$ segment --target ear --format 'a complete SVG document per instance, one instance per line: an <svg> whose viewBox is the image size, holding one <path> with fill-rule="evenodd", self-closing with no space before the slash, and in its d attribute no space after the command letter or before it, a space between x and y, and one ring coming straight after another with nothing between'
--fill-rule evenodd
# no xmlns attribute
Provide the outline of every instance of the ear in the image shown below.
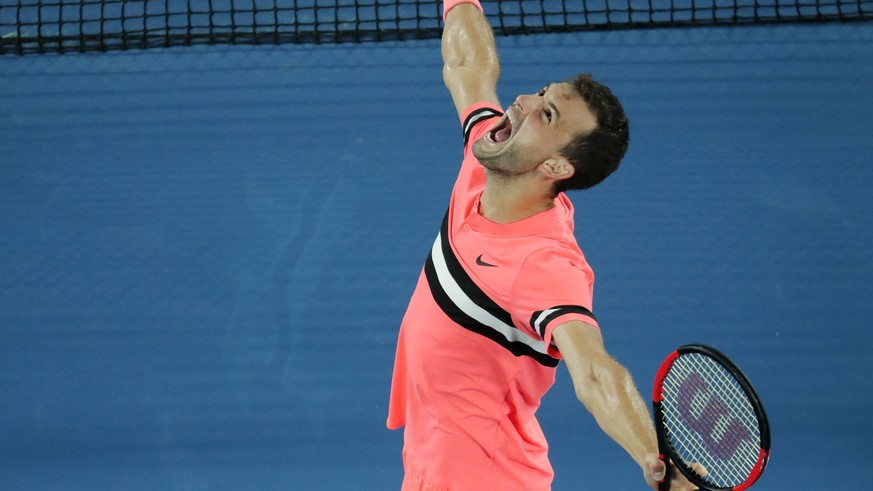
<svg viewBox="0 0 873 491"><path fill-rule="evenodd" d="M559 156L558 157L550 158L546 160L540 165L540 169L544 176L552 180L562 180L570 178L574 174L575 168L566 158Z"/></svg>

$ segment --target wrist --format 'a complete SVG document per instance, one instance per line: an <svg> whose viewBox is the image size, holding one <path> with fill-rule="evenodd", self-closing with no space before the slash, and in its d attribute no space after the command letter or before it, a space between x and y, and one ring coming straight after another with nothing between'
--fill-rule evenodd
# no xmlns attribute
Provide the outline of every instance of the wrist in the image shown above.
<svg viewBox="0 0 873 491"><path fill-rule="evenodd" d="M450 10L456 6L463 3L467 3L471 4L477 8L480 12L484 12L479 0L444 0L443 5L443 20L445 21L447 15Z"/></svg>

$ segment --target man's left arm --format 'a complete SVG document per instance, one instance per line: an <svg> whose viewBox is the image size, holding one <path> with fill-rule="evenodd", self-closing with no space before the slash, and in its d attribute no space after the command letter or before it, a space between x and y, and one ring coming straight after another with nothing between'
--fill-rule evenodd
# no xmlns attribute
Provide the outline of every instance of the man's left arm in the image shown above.
<svg viewBox="0 0 873 491"><path fill-rule="evenodd" d="M658 457L656 434L648 409L628 370L611 357L606 351L599 328L577 320L570 320L553 329L552 338L565 361L574 385L576 395L579 400L593 416L603 431L621 446L635 460L642 470L648 486L657 490L657 482L664 477L665 465ZM671 490L695 489L683 479L676 481L678 473L674 472L671 481Z"/></svg>

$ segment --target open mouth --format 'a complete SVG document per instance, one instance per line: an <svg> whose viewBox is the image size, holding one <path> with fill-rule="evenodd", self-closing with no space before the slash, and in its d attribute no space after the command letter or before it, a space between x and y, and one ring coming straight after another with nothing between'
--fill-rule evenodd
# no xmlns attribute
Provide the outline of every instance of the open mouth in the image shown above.
<svg viewBox="0 0 873 491"><path fill-rule="evenodd" d="M513 127L510 119L507 115L498 122L495 126L490 129L486 135L489 140L496 143L501 143L510 139Z"/></svg>

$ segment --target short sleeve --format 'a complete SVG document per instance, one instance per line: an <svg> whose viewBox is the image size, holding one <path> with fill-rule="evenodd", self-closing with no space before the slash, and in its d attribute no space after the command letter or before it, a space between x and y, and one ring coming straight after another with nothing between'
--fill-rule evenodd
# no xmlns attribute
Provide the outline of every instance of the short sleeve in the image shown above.
<svg viewBox="0 0 873 491"><path fill-rule="evenodd" d="M502 109L490 103L481 102L472 105L465 110L461 117L462 128L463 132L465 155L470 151L472 143L479 139L494 123L495 119L501 117L503 113Z"/></svg>
<svg viewBox="0 0 873 491"><path fill-rule="evenodd" d="M551 345L552 333L555 327L571 320L577 320L600 328L593 313L593 272L581 254L563 248L554 248L536 252L526 259L512 287L512 315L517 321L523 323L523 327L545 342L551 352L557 353L557 349Z"/></svg>

